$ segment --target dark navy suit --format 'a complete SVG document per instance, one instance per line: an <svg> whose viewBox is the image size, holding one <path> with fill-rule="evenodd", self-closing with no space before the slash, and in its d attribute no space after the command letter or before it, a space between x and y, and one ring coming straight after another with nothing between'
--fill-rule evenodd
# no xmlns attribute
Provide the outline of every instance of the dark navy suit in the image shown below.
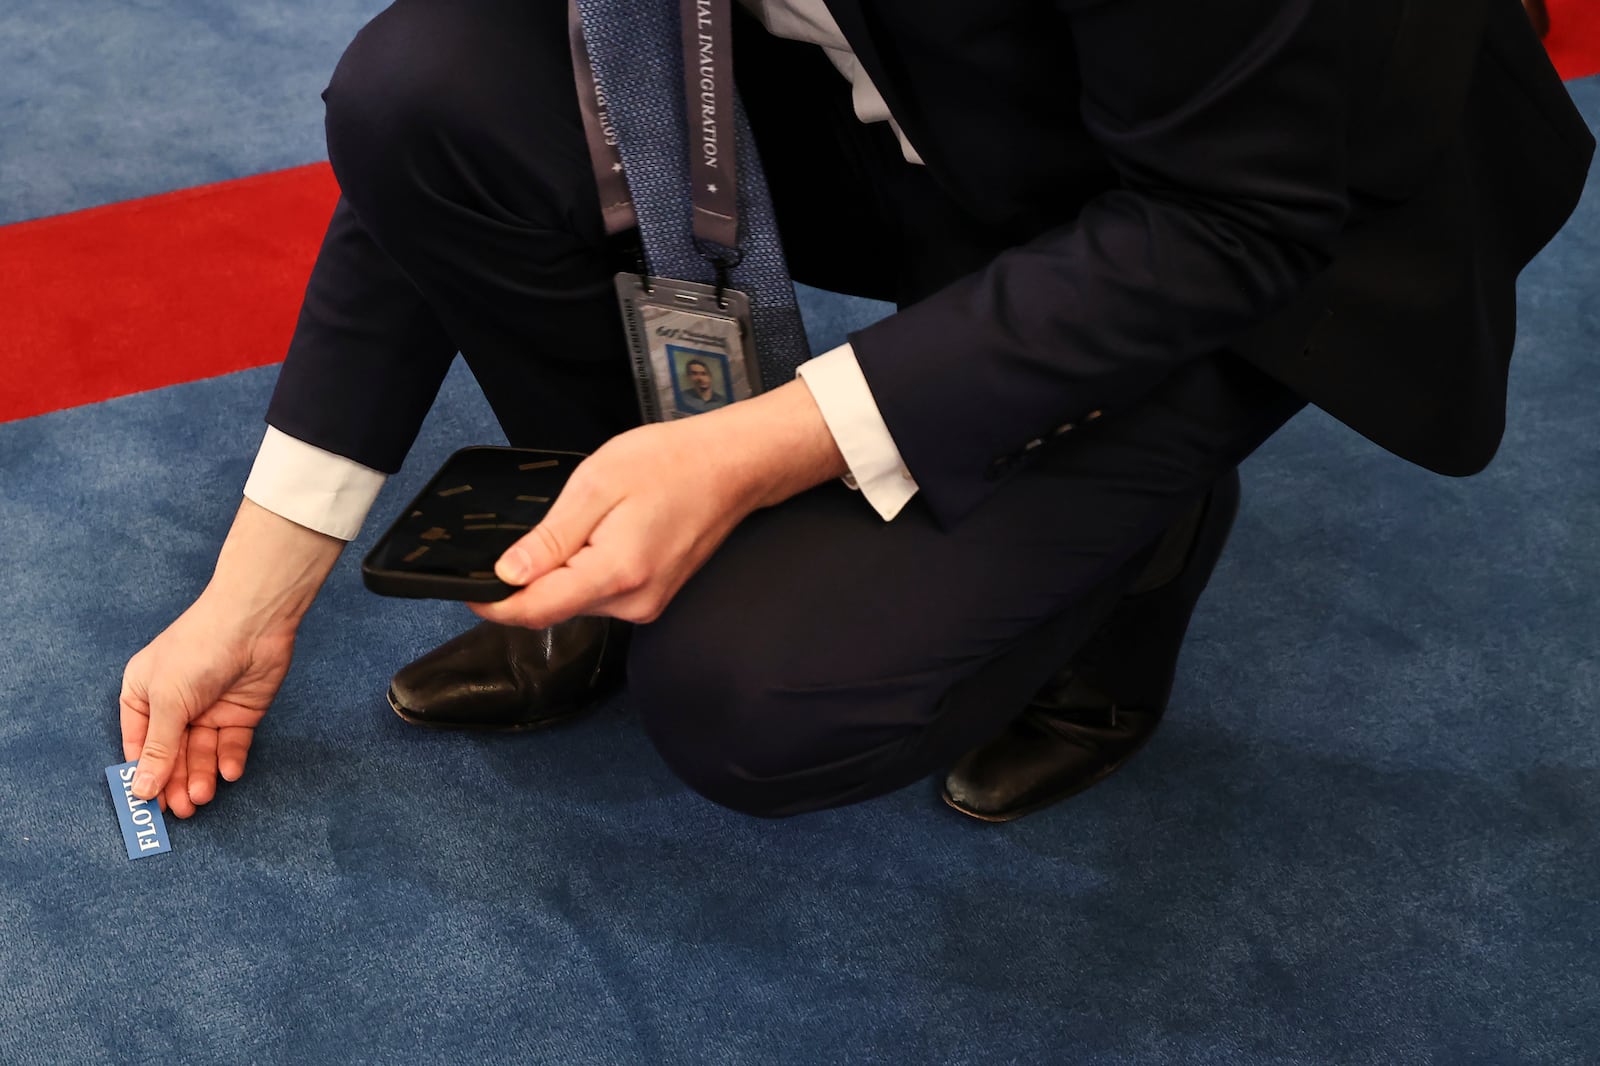
<svg viewBox="0 0 1600 1066"><path fill-rule="evenodd" d="M1011 247L936 296L851 338L896 440L936 512L951 519L987 495L991 464L1093 409L1116 410L1141 397L1182 362L1227 346L1405 458L1450 474L1472 473L1490 459L1501 432L1514 274L1564 219L1581 189L1593 144L1516 4L1507 0L1353 0L1232 0L1228 4L1140 0L986 0L983 4L831 1L841 27L941 188ZM971 366L986 368L981 405L972 399Z"/></svg>
<svg viewBox="0 0 1600 1066"><path fill-rule="evenodd" d="M1458 475L1483 466L1501 436L1515 276L1576 203L1593 145L1514 0L984 0L829 0L838 23L927 167L907 165L890 131L854 122L847 87L814 47L770 38L746 19L735 58L796 278L898 302L900 311L850 338L869 386L921 492L891 524L842 487L829 485L752 516L633 645L630 698L667 761L697 790L737 808L774 815L853 801L910 783L996 733L1086 638L1136 572L1141 548L1309 400L1409 460ZM456 349L464 353L514 443L586 450L633 423L633 396L609 279L626 255L604 235L581 133L560 0L399 0L352 43L327 92L330 158L344 188L268 418L288 433L381 470L397 469Z"/></svg>

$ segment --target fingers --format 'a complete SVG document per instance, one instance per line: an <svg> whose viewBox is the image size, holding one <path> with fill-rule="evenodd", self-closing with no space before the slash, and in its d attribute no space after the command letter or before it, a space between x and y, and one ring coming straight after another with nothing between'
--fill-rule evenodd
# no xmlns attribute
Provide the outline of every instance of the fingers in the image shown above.
<svg viewBox="0 0 1600 1066"><path fill-rule="evenodd" d="M137 759L144 743L148 727L149 709L147 690L143 680L142 655L135 655L125 667L119 699L120 721L124 761L132 761Z"/></svg>
<svg viewBox="0 0 1600 1066"><path fill-rule="evenodd" d="M495 565L495 575L508 584L525 585L561 567L584 546L595 527L615 503L614 495L603 495L591 488L581 465L553 504L542 522L504 552Z"/></svg>
<svg viewBox="0 0 1600 1066"><path fill-rule="evenodd" d="M145 740L148 724L148 706L141 698L125 689L120 698L120 719L124 760L131 761L137 760Z"/></svg>
<svg viewBox="0 0 1600 1066"><path fill-rule="evenodd" d="M189 717L170 695L164 699L158 697L149 703L145 732L138 750L132 757L138 759L139 766L132 785L133 794L140 799L153 799L168 785L180 754ZM169 805L173 805L173 797L168 795ZM186 793L183 802L188 803Z"/></svg>
<svg viewBox="0 0 1600 1066"><path fill-rule="evenodd" d="M192 816L197 808L188 795L187 761L186 757L188 738L188 733L184 732L180 737L168 779L162 793L166 801L166 809L180 819ZM144 764L141 759L141 772Z"/></svg>
<svg viewBox="0 0 1600 1066"><path fill-rule="evenodd" d="M253 737L253 729L241 727L224 727L218 730L218 766L221 777L230 782L237 781L243 775Z"/></svg>
<svg viewBox="0 0 1600 1066"><path fill-rule="evenodd" d="M512 596L494 603L468 604L472 610L486 620L503 624L539 628L583 614L603 614L611 593L593 580L587 572L567 565L540 578Z"/></svg>
<svg viewBox="0 0 1600 1066"><path fill-rule="evenodd" d="M184 819L217 796L219 773L232 781L242 776L253 730L265 713L288 667L293 634L257 634L224 617L220 622L196 603L153 641L133 657L125 670L119 706L124 758L139 764L129 789L139 800L157 800L163 808Z"/></svg>
<svg viewBox="0 0 1600 1066"><path fill-rule="evenodd" d="M184 779L188 799L197 807L209 802L214 798L216 791L218 740L218 731L213 728L191 724L187 737L186 746L187 772Z"/></svg>

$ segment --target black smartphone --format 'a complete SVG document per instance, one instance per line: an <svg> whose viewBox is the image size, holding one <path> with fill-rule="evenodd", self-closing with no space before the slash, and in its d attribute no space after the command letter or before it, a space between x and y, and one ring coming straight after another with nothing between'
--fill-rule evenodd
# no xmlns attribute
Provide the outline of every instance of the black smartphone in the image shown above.
<svg viewBox="0 0 1600 1066"><path fill-rule="evenodd" d="M581 453L475 445L453 454L378 541L362 562L363 581L370 591L389 596L493 603L518 590L495 577L492 568L502 553L541 521L574 468L586 456Z"/></svg>

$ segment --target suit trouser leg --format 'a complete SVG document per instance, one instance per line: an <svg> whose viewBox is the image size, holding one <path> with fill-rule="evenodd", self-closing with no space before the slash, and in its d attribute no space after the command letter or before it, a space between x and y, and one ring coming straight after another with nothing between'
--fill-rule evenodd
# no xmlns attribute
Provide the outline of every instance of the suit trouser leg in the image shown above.
<svg viewBox="0 0 1600 1066"><path fill-rule="evenodd" d="M746 520L655 622L636 631L630 664L630 693L657 748L684 781L718 803L753 814L784 815L854 802L901 787L950 764L1000 731L1091 634L1141 569L1141 551L1211 486L1302 407L1303 402L1241 360L1223 354L1190 362L1143 402L1069 439L1046 445L1033 468L1016 476L956 528L941 529L915 499L897 519L885 524L846 488L826 485Z"/></svg>
<svg viewBox="0 0 1600 1066"><path fill-rule="evenodd" d="M1033 462L956 529L940 529L918 503L887 525L854 493L829 485L749 518L657 621L638 632L630 668L635 704L668 763L700 792L740 810L777 815L850 802L897 788L954 759L1001 728L1094 627L1136 573L1139 550L1300 406L1286 391L1236 359L1222 355L1191 362L1144 402L1038 450ZM464 351L514 442L583 448L556 433L604 437L632 422L634 402L609 279L617 264L604 236L579 124L560 5L524 5L505 0L400 0L362 32L341 62L328 92L330 153L346 195L320 259L274 408L284 420L327 406L311 443L338 438L340 422L361 425L352 458L392 470L407 447L455 346ZM780 162L773 197L810 278L827 284L828 252L852 254L854 278L871 280L860 245L825 224L850 215L804 201L807 159L829 177L831 193L867 192L883 152L800 152ZM894 295L911 299L944 273L982 254L982 240L954 213L955 243L947 242L938 207L873 236ZM848 99L841 79L805 87L819 99ZM897 179L921 195L932 187L903 169ZM848 149L859 131L833 125Z"/></svg>

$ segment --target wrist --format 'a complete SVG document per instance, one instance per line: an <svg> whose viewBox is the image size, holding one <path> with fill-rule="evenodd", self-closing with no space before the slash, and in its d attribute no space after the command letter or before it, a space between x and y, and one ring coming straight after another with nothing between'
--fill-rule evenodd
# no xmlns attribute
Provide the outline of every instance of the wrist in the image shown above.
<svg viewBox="0 0 1600 1066"><path fill-rule="evenodd" d="M799 379L727 409L749 420L752 462L748 471L749 493L755 507L773 506L801 492L848 473L848 467L807 385Z"/></svg>
<svg viewBox="0 0 1600 1066"><path fill-rule="evenodd" d="M196 605L220 624L237 627L253 636L292 633L311 604L346 543L292 522L245 499L220 551L214 573Z"/></svg>

